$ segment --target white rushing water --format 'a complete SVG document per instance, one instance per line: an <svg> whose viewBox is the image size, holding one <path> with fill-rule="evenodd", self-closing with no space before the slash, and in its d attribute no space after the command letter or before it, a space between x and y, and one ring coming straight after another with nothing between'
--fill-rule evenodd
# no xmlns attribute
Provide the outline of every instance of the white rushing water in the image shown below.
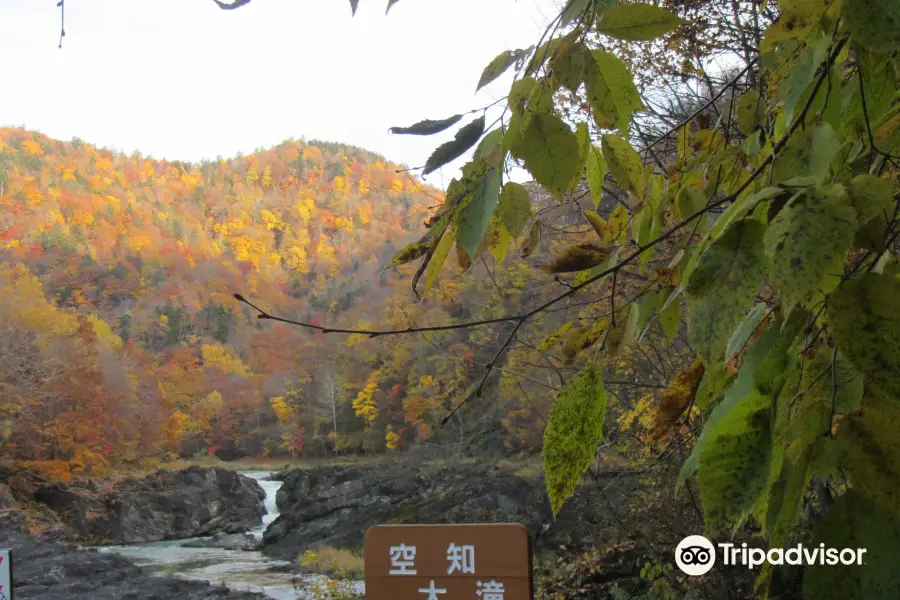
<svg viewBox="0 0 900 600"><path fill-rule="evenodd" d="M182 539L122 546L106 546L98 548L101 552L112 552L127 557L153 574L174 576L185 579L208 581L215 584L223 584L232 589L260 592L278 600L290 600L307 599L309 595L296 589L294 583L295 573L287 569L291 562L273 559L257 551L226 550L215 548L186 548L181 546L190 539ZM266 527L279 516L275 497L283 482L267 480L273 472L263 471L251 471L242 473L256 479L265 492L265 506L266 512L260 525L249 532L260 540Z"/></svg>
<svg viewBox="0 0 900 600"><path fill-rule="evenodd" d="M263 517L261 525L249 532L260 540L267 526L278 517L279 513L276 501L276 496L278 491L281 487L283 482L269 479L273 472L265 471L248 471L243 474L256 480L265 492L265 496L264 505L266 513Z"/></svg>

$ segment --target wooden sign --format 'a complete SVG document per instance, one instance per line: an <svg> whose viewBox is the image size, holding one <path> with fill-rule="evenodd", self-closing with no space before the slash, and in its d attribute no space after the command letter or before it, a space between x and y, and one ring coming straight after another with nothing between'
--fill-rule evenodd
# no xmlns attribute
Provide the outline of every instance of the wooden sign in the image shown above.
<svg viewBox="0 0 900 600"><path fill-rule="evenodd" d="M13 596L12 587L12 552L9 550L0 550L0 600L12 600Z"/></svg>
<svg viewBox="0 0 900 600"><path fill-rule="evenodd" d="M367 600L532 600L531 552L529 537L524 527L518 524L475 524L471 525L382 525L371 528L366 534L364 544L365 584Z"/></svg>

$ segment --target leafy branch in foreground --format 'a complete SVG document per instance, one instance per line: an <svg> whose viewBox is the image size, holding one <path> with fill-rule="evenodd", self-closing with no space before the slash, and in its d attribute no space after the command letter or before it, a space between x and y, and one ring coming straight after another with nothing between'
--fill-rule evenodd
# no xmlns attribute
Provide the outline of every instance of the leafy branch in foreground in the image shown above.
<svg viewBox="0 0 900 600"><path fill-rule="evenodd" d="M900 310L898 282L900 111L896 103L900 65L900 5L859 0L779 3L780 17L769 25L746 58L744 70L659 138L646 137L635 115L650 109L651 99L640 93L620 52L633 40L659 39L682 26L682 20L655 6L638 2L614 6L588 0L568 3L533 48L508 51L490 62L479 83L487 85L508 68L516 72L498 128L476 119L430 157L427 172L474 148L474 154L451 185L425 236L397 253L390 267L420 261L413 287L424 274L427 294L454 245L462 269L514 238L526 259L541 247L546 217L517 199L515 210L501 200L522 196L504 176L511 165L521 165L562 204L572 201L574 189L585 179L595 206L587 221L599 240L592 255L571 268L584 240L560 248L547 270L557 273L575 271L565 290L527 310L491 319L439 326L446 329L513 323L473 391L453 408L445 419L483 392L489 374L532 319L593 285L613 294L586 300L587 309L550 336L541 347L562 344L567 364L581 359L583 365L560 389L546 429L544 451L546 478L554 512L563 504L589 466L603 429L602 374L597 367L602 350L608 358L640 340L657 321L672 340L684 314L689 344L699 357L689 372L661 374L673 384L658 413L665 430L682 415L702 414L677 487L697 491L709 536L729 536L753 519L771 547L781 547L808 527L814 540L851 542L881 557L850 575L812 565L803 572L807 598L866 598L900 586L887 559L895 543L878 532L898 530L900 443L890 424L900 419ZM757 579L757 594L767 598L773 583L773 569L764 568ZM320 331L382 335L427 331L325 329ZM618 207L599 211L613 181ZM579 119L562 109L563 96L576 99ZM627 273L643 278L641 286L624 286L620 277ZM597 345L593 360L583 354ZM655 152L664 138L667 151Z"/></svg>

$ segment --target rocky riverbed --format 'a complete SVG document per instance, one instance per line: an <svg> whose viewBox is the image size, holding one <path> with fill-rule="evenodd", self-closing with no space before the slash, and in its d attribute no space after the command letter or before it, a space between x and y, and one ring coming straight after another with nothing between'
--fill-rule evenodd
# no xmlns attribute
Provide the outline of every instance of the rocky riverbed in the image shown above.
<svg viewBox="0 0 900 600"><path fill-rule="evenodd" d="M226 469L191 467L181 471L160 471L139 479L125 479L110 486L96 484L79 487L62 484L40 484L32 493L33 500L45 505L54 511L64 523L70 527L80 541L128 544L211 535L217 533L240 533L255 527L265 514L263 490L254 479Z"/></svg>
<svg viewBox="0 0 900 600"><path fill-rule="evenodd" d="M164 539L177 539L224 532L244 532L260 525L265 511L263 490L255 479L224 469L204 469L192 467L183 471L160 471L146 477L121 480L115 483L87 481L70 484L50 482L26 470L0 464L0 548L12 550L14 559L14 587L17 600L95 599L261 600L268 597L263 594L233 591L223 585L174 577L140 567L133 561L114 552L83 547L71 542L119 541L140 542Z"/></svg>
<svg viewBox="0 0 900 600"><path fill-rule="evenodd" d="M452 523L522 523L539 546L575 546L597 544L604 525L611 518L603 508L604 503L621 504L625 499L623 484L611 495L599 501L597 488L589 486L582 487L554 520L552 516L542 477L495 466L474 464L434 465L397 463L390 465L362 466L325 466L293 470L279 475L284 483L276 495L280 514L267 528L263 537L263 552L275 557L289 560L306 550L323 546L360 547L367 528L380 524L419 523L431 524Z"/></svg>
<svg viewBox="0 0 900 600"><path fill-rule="evenodd" d="M14 587L16 600L148 600L152 599L207 600L266 600L266 595L233 591L223 586L197 581L188 581L171 577L151 575L128 559L111 553L102 553L92 549L84 549L72 544L49 540L44 537L0 537L0 547L13 550L14 560Z"/></svg>

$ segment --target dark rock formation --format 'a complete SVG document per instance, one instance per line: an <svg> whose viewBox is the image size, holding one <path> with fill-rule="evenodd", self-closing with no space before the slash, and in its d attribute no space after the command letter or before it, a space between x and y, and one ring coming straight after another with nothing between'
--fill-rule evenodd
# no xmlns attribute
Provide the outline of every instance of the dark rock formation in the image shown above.
<svg viewBox="0 0 900 600"><path fill-rule="evenodd" d="M279 515L269 526L263 537L263 552L291 561L306 549L324 546L357 547L362 545L366 530L376 525L398 523L520 523L527 528L537 548L565 546L569 548L587 547L603 543L604 532L610 530L616 521L617 510L626 503L634 482L620 480L612 490L606 483L597 486L586 480L553 520L542 475L485 465L453 464L439 467L403 462L393 465L316 467L309 469L296 469L276 476L284 482L277 496Z"/></svg>
<svg viewBox="0 0 900 600"><path fill-rule="evenodd" d="M320 467L293 470L283 475L284 484L279 491L277 498L280 515L267 529L263 538L263 551L279 558L293 559L305 549L323 546L354 547L362 544L366 530L374 525L396 523L522 523L534 534L540 532L544 523L550 522L550 514L542 484L520 478L511 471L478 466L418 467L396 465L392 467Z"/></svg>
<svg viewBox="0 0 900 600"><path fill-rule="evenodd" d="M229 550L258 550L260 543L258 539L252 535L247 533L241 533L231 534L219 533L210 538L203 538L195 540L182 544L183 547L194 548L219 548Z"/></svg>
<svg viewBox="0 0 900 600"><path fill-rule="evenodd" d="M60 484L44 484L33 492L34 501L46 504L76 533L80 540L91 543L134 543L205 536L220 532L237 533L258 526L265 512L263 504L264 492L255 480L226 469L191 467L182 471L159 471L141 479L127 479L117 483L107 490L88 489Z"/></svg>

